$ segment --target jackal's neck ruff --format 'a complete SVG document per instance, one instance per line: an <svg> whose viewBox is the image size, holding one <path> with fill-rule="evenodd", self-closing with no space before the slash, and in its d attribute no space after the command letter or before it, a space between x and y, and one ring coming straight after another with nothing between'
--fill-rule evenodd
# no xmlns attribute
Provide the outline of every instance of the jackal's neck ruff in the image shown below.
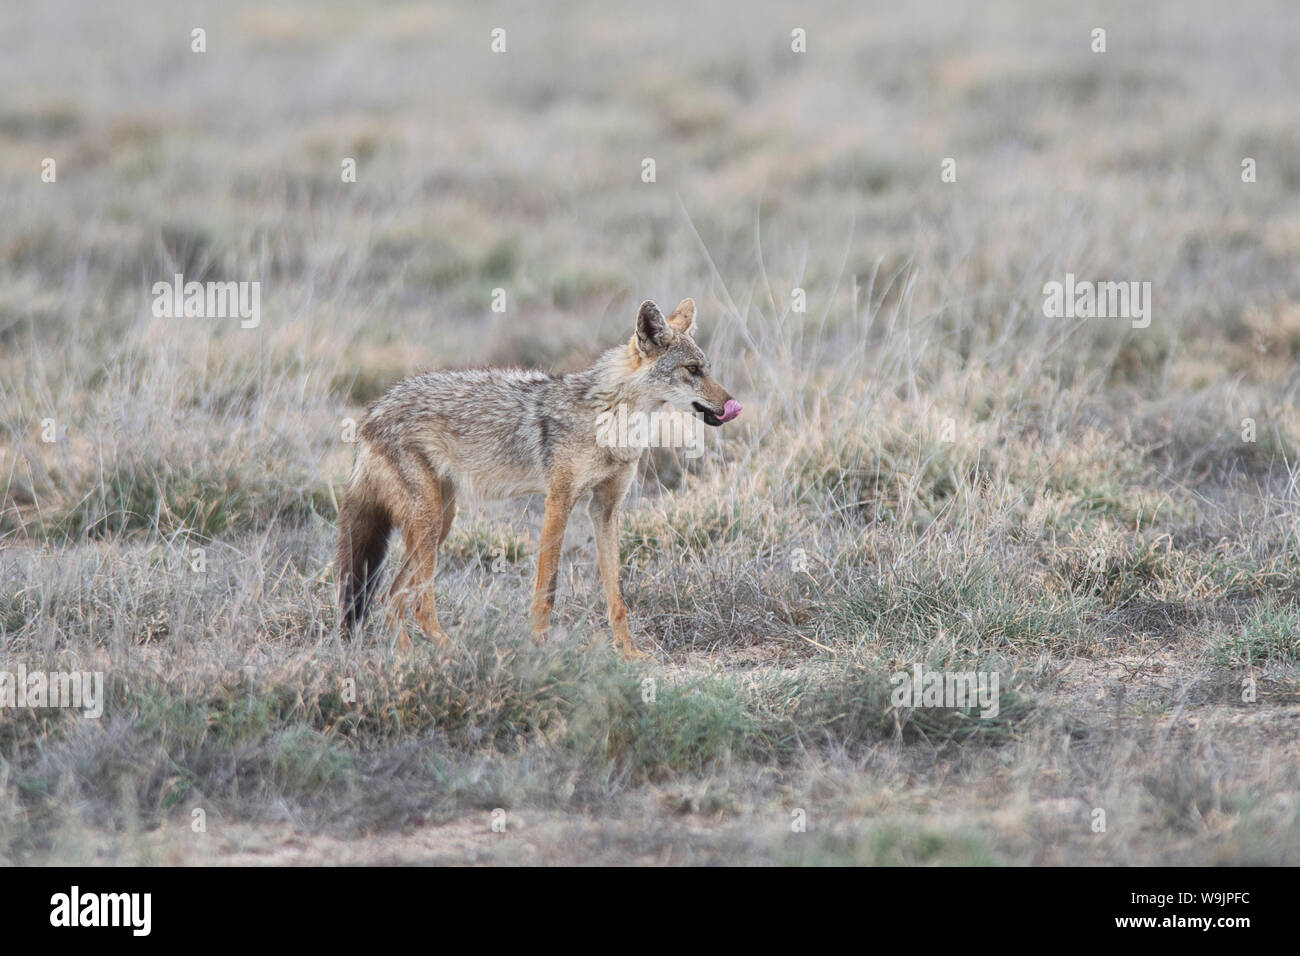
<svg viewBox="0 0 1300 956"><path fill-rule="evenodd" d="M589 368L566 377L581 386L584 400L589 403L593 419L601 413L614 411L620 406L626 406L629 410L646 411L661 403L647 387L646 361L637 348L635 338L625 344L608 349Z"/></svg>

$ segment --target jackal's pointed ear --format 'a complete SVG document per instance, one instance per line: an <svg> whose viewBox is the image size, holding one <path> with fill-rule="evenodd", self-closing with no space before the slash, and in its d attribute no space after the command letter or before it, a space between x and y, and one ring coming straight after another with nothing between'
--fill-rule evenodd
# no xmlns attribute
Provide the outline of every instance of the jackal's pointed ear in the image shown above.
<svg viewBox="0 0 1300 956"><path fill-rule="evenodd" d="M663 350L668 345L671 333L659 307L652 300L645 300L638 309L636 340L638 350L644 355L650 355Z"/></svg>
<svg viewBox="0 0 1300 956"><path fill-rule="evenodd" d="M666 321L669 326L678 332L692 336L695 329L695 318L696 310L694 300L688 297L681 301Z"/></svg>

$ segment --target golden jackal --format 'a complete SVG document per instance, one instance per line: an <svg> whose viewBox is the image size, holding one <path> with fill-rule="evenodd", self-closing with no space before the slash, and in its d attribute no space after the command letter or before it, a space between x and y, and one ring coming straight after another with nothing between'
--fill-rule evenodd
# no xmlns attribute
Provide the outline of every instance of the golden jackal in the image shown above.
<svg viewBox="0 0 1300 956"><path fill-rule="evenodd" d="M437 551L451 528L457 495L490 500L546 492L531 619L534 636L544 638L555 599L558 563L565 526L575 504L587 493L613 639L624 654L636 657L619 584L618 514L645 444L602 440L598 423L619 411L646 416L666 405L700 414L707 425L718 426L737 417L743 407L711 376L709 361L693 340L695 305L688 297L667 317L648 299L639 306L635 333L626 345L608 350L589 369L557 378L535 370L493 369L434 372L403 380L370 407L361 425L359 448L340 511L338 547L341 614L349 632L364 618L394 525L402 529L407 558L388 589L394 611L413 601L417 622L433 641L445 641L434 607L433 582Z"/></svg>

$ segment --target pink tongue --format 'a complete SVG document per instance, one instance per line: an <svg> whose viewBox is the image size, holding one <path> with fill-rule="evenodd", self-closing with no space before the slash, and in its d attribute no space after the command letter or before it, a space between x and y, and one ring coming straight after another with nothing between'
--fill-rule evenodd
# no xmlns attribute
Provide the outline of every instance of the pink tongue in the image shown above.
<svg viewBox="0 0 1300 956"><path fill-rule="evenodd" d="M734 419L740 414L743 408L740 402L730 398L724 405L724 413L720 420L725 423Z"/></svg>

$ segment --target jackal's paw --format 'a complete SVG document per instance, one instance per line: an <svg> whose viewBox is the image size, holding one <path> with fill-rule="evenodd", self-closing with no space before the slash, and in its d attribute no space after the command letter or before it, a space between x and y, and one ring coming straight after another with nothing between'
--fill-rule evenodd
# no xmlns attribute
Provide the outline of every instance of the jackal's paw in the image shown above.
<svg viewBox="0 0 1300 956"><path fill-rule="evenodd" d="M653 655L641 650L634 645L629 634L621 636L615 635L615 644L618 650L623 657L628 660L653 660Z"/></svg>

